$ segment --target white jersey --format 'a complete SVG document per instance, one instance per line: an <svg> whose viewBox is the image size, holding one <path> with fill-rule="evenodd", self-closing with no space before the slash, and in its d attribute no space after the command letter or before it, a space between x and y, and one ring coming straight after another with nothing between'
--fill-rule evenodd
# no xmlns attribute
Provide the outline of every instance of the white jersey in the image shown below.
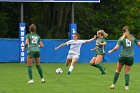
<svg viewBox="0 0 140 93"><path fill-rule="evenodd" d="M85 43L85 40L70 40L65 43L68 45L70 45L69 53L77 55L80 55L80 49L83 43Z"/></svg>

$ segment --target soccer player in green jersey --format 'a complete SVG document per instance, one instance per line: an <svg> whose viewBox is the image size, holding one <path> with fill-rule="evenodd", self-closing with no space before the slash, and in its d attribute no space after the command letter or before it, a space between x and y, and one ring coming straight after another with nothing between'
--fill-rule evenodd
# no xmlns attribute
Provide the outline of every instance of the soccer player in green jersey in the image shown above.
<svg viewBox="0 0 140 93"><path fill-rule="evenodd" d="M105 75L105 68L100 65L100 63L102 60L105 54L105 49L104 49L106 44L107 44L105 40L105 36L106 37L109 35L103 31L105 30L101 30L97 31L97 36L96 43L96 47L93 49L90 50L96 50L96 55L91 59L90 64L90 65L95 67L99 69L103 75L104 73Z"/></svg>
<svg viewBox="0 0 140 93"><path fill-rule="evenodd" d="M44 83L45 81L43 75L42 70L40 66L40 52L39 47L42 48L43 46L43 44L39 35L36 34L36 26L33 24L31 24L29 28L30 33L26 35L26 40L24 49L26 49L26 46L28 46L28 51L27 60L28 72L30 80L26 83L32 84L30 83L34 83L32 76L32 65L33 59L34 59L36 66L37 69L39 73L41 78L41 82Z"/></svg>
<svg viewBox="0 0 140 93"><path fill-rule="evenodd" d="M129 29L128 26L124 26L122 30L123 32L123 36L119 38L119 39L116 45L112 50L108 51L109 54L115 51L121 46L122 46L122 49L120 54L119 57L116 70L114 77L113 83L110 88L113 89L114 89L120 73L123 66L125 65L124 73L125 75L125 89L128 90L129 88L129 81L130 77L129 73L132 65L133 65L134 57L134 44L138 44L136 45L140 46L140 42L138 42L136 38L134 36L130 35Z"/></svg>

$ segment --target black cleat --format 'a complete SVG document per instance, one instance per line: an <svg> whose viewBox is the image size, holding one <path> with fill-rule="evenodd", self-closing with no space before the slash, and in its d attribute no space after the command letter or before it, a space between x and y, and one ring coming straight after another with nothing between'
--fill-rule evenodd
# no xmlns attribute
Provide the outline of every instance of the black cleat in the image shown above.
<svg viewBox="0 0 140 93"><path fill-rule="evenodd" d="M103 75L107 73L105 73L105 68L103 67L104 72L100 73Z"/></svg>
<svg viewBox="0 0 140 93"><path fill-rule="evenodd" d="M100 74L102 74L103 75L107 73L104 72Z"/></svg>
<svg viewBox="0 0 140 93"><path fill-rule="evenodd" d="M67 74L70 75L70 71L69 70Z"/></svg>

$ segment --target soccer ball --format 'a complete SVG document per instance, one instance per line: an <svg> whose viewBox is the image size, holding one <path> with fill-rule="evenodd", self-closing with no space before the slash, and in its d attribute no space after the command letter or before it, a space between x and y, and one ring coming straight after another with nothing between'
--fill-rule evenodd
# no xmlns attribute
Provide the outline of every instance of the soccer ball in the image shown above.
<svg viewBox="0 0 140 93"><path fill-rule="evenodd" d="M61 68L57 68L56 71L57 74L62 74L63 70Z"/></svg>

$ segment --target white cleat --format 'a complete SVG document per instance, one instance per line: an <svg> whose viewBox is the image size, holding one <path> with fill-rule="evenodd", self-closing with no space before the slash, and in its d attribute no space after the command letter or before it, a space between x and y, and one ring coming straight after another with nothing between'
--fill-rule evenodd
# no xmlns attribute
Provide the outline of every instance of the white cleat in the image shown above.
<svg viewBox="0 0 140 93"><path fill-rule="evenodd" d="M43 77L41 80L42 83L45 83L45 81Z"/></svg>
<svg viewBox="0 0 140 93"><path fill-rule="evenodd" d="M110 89L115 89L115 84L112 84L110 87Z"/></svg>
<svg viewBox="0 0 140 93"><path fill-rule="evenodd" d="M32 80L30 80L26 83L31 84L35 82Z"/></svg>
<svg viewBox="0 0 140 93"><path fill-rule="evenodd" d="M129 86L125 86L125 90L129 90Z"/></svg>

